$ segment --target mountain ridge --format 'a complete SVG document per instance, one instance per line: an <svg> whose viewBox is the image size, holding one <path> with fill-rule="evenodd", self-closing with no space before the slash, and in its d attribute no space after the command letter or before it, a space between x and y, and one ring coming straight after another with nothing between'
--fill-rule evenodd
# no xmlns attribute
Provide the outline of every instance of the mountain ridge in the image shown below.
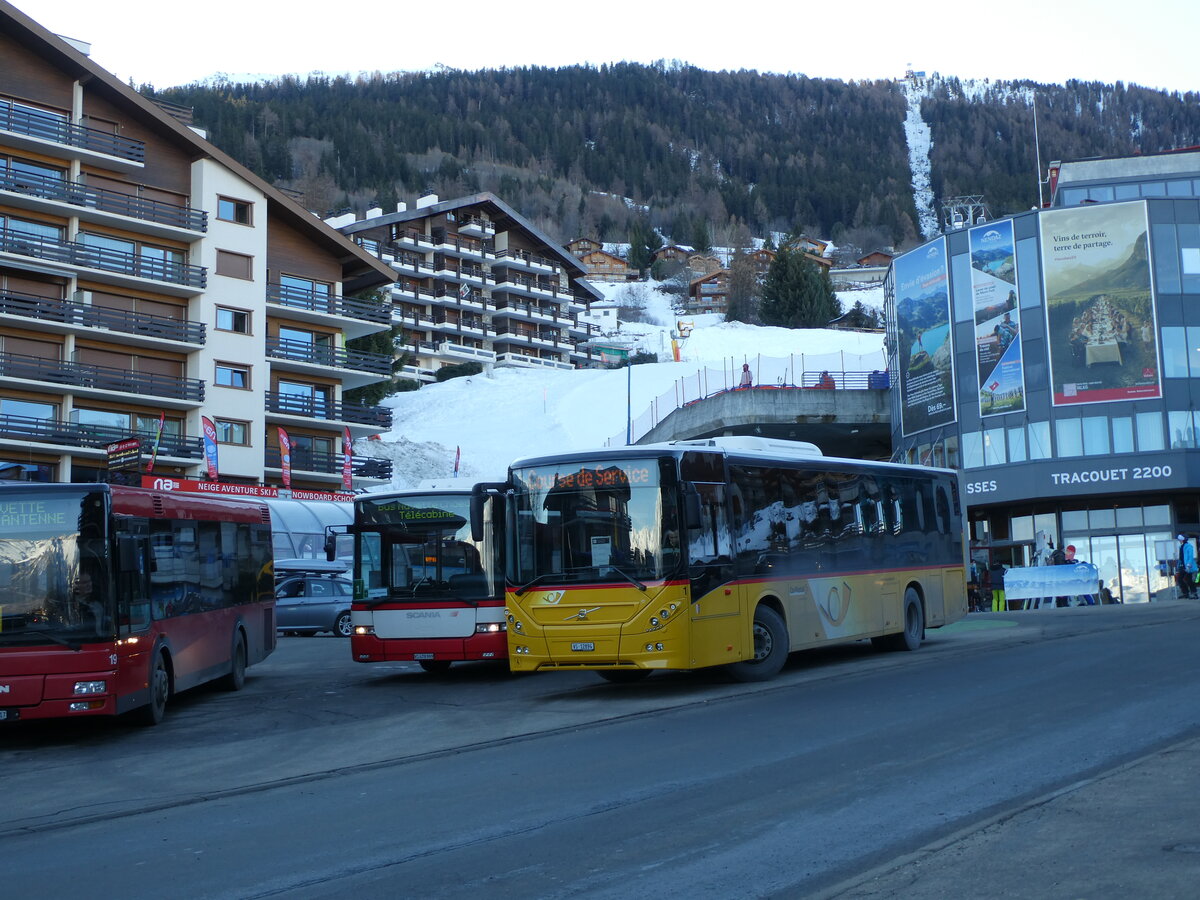
<svg viewBox="0 0 1200 900"><path fill-rule="evenodd" d="M921 240L906 133L907 92L917 91L921 118L931 133L929 186L935 208L949 196L982 194L993 217L1028 209L1039 201L1032 104L1036 99L1042 161L1151 153L1200 144L1200 96L1113 83L963 82L955 78L855 82L743 71L716 73L686 65L615 65L436 71L344 76L286 77L266 82L198 84L147 94L194 108L196 121L217 145L278 186L302 192L308 207L318 212L393 205L431 191L447 198L489 189L561 242L584 234L608 241L624 241L635 218L648 219L666 238L691 245L744 243L747 235L800 230L871 250L876 245L912 246Z"/></svg>

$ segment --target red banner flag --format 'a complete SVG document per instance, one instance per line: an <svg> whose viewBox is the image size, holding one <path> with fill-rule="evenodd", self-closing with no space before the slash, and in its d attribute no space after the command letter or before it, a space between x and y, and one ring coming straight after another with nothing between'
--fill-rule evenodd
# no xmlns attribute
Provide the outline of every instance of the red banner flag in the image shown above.
<svg viewBox="0 0 1200 900"><path fill-rule="evenodd" d="M461 455L461 447L456 445L456 453L453 473L453 477L457 478L459 474L460 461Z"/></svg>
<svg viewBox="0 0 1200 900"><path fill-rule="evenodd" d="M343 436L343 473L342 484L343 490L348 492L352 490L352 438L349 427L345 425Z"/></svg>
<svg viewBox="0 0 1200 900"><path fill-rule="evenodd" d="M217 435L214 423L209 417L203 416L202 421L202 427L207 471L209 480L214 481L219 480L219 473Z"/></svg>
<svg viewBox="0 0 1200 900"><path fill-rule="evenodd" d="M283 485L285 489L291 489L291 443L286 431L282 426L278 426L278 436L280 448L282 475Z"/></svg>

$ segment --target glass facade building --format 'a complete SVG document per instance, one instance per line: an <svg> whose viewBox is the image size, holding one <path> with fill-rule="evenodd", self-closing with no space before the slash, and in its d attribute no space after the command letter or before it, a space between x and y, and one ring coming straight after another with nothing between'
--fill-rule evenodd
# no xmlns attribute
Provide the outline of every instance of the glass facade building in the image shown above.
<svg viewBox="0 0 1200 900"><path fill-rule="evenodd" d="M1040 532L1058 547L1073 543L1079 558L1095 564L1104 583L1127 603L1174 596L1174 585L1158 563L1177 554L1176 533L1200 534L1200 151L1121 160L1086 161L1052 166L1056 189L1052 206L951 232L895 259L886 283L887 343L892 389L893 448L900 461L960 468L974 560L981 564L1030 565Z"/></svg>

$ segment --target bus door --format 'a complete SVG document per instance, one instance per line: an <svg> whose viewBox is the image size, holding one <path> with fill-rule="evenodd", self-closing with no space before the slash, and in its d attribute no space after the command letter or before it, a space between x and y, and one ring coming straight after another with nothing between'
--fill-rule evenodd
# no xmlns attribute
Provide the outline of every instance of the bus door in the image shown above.
<svg viewBox="0 0 1200 900"><path fill-rule="evenodd" d="M689 501L692 511L688 518L689 577L691 592L692 647L693 666L703 666L741 660L745 640L738 616L741 611L741 590L735 578L733 546L725 485L700 483L693 486L698 499Z"/></svg>
<svg viewBox="0 0 1200 900"><path fill-rule="evenodd" d="M146 688L149 676L150 654L153 649L153 635L150 630L151 622L149 540L144 521L139 526L137 522L128 522L117 535L113 568L116 593L117 644L114 653L118 676L116 690L118 701Z"/></svg>

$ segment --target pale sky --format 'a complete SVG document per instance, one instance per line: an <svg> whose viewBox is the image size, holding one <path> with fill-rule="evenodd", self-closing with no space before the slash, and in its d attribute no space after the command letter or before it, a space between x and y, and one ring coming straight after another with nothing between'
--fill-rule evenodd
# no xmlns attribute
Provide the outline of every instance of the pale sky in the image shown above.
<svg viewBox="0 0 1200 900"><path fill-rule="evenodd" d="M1004 0L987 5L960 0L861 0L847 4L809 3L660 3L626 0L525 0L516 4L459 0L442 3L357 0L341 3L210 0L187 4L154 0L15 0L13 5L52 31L91 43L93 59L125 81L167 87L223 72L231 76L421 70L440 64L465 69L679 60L708 70L747 69L850 80L901 77L907 68L961 78L1020 79L1059 84L1069 79L1132 83L1178 91L1200 91L1197 39L1200 34L1200 3L1190 0Z"/></svg>

